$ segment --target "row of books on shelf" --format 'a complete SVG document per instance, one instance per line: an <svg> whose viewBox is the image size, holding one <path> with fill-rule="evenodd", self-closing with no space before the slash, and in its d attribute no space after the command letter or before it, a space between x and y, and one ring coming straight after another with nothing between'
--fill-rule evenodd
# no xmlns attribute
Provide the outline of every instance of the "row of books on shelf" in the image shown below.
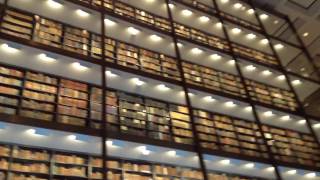
<svg viewBox="0 0 320 180"><path fill-rule="evenodd" d="M13 75L22 82L19 84L26 86L21 88L7 87L4 82L0 87L1 92L0 101L2 105L0 108L0 113L13 114L36 119L50 121L77 126L89 126L97 129L101 128L102 107L106 108L107 116L106 120L108 129L117 133L132 134L160 140L169 141L186 144L193 144L193 138L192 127L189 110L186 106L161 101L154 99L123 92L110 89L106 91L106 105L102 106L102 89L88 84L25 70L13 68L5 66L1 66L0 71L0 75L6 76ZM262 133L259 129L257 123L233 119L229 117L216 115L203 111L195 111L196 128L200 138L202 147L212 149L220 149L235 153L244 153L251 156L262 157L266 157L266 143L263 142ZM319 156L315 151L319 148L312 136L298 133L299 132L273 128L265 125L263 132L265 136L274 141L268 141L268 145L274 148L273 152L286 156L296 156L305 161L310 161L317 160L316 158L312 159L311 156ZM293 97L289 92L246 81L260 88L258 92L271 95L273 99L280 98L292 101ZM236 78L227 74L223 77L230 79ZM22 96L18 95L22 92ZM278 134L281 132L286 134Z"/></svg>
<svg viewBox="0 0 320 180"><path fill-rule="evenodd" d="M10 180L26 179L49 179L49 176L60 176L67 178L71 178L75 177L93 179L103 179L103 172L104 172L102 164L103 161L101 157L94 156L87 154L80 154L69 152L60 152L55 150L36 148L32 148L16 145L8 145L2 144L0 147L0 155L2 158L0 161L0 177L4 179L7 174ZM106 161L108 179L113 180L127 179L148 180L152 179L157 180L185 179L202 180L203 176L202 172L199 169L187 167L137 160L132 160L109 157ZM229 174L216 172L210 171L212 172L208 172L209 179L220 180L231 178L235 179L239 178L246 180L247 178ZM44 175L48 175L48 177L44 178Z"/></svg>
<svg viewBox="0 0 320 180"><path fill-rule="evenodd" d="M102 48L101 47L101 36L92 32L74 27L70 27L55 21L46 19L39 16L21 12L11 9L6 11L4 18L4 23L2 23L1 32L22 38L31 39L37 42L78 53L83 55L101 59ZM172 75L177 79L178 73L174 71L176 65L170 57L158 56L161 54L138 48L134 46L114 40L110 38L106 38L105 41L106 42L105 47L107 61L114 61L114 58L117 58L117 63L126 66L143 69L143 70L169 77ZM226 41L219 38L213 35L208 34L182 24L175 23L176 32L178 36L194 40L219 49L227 51L231 49ZM233 43L232 46L233 50L240 55L268 64L277 65L276 59L272 56L256 50L250 49L241 45ZM21 25L22 26L26 24L28 25L28 32L22 31ZM138 51L143 56L138 58ZM33 33L32 31L32 27L35 26ZM153 56L147 56L151 54ZM151 58L153 62L150 62Z"/></svg>

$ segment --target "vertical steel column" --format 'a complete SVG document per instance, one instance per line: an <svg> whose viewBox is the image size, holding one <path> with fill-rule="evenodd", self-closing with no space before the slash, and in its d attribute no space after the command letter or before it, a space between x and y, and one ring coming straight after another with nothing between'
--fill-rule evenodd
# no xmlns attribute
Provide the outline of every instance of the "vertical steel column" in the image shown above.
<svg viewBox="0 0 320 180"><path fill-rule="evenodd" d="M174 22L171 10L169 4L169 0L165 0L168 14L171 26L172 31L171 31L175 49L178 67L180 74L182 82L183 89L185 94L186 104L187 104L191 119L192 127L192 131L194 136L193 141L194 139L194 147L197 154L199 158L200 167L202 171L204 180L208 180L208 174L207 176L206 166L203 158L203 154L201 150L201 148L199 144L199 140L198 133L196 133L196 129L192 106L191 101L189 95L189 89L188 91L186 80L185 80L181 57L179 48L177 44L178 43L178 39L176 36L174 25Z"/></svg>
<svg viewBox="0 0 320 180"><path fill-rule="evenodd" d="M218 17L220 21L222 24L222 28L225 35L227 41L231 50L232 57L234 58L235 62L235 66L236 68L242 83L244 85L247 98L246 98L248 103L249 103L252 108L252 112L257 123L265 145L267 147L267 151L269 158L269 163L274 167L275 171L276 178L280 180L282 179L280 173L280 172L276 164L276 162L273 156L272 150L271 149L267 142L267 138L264 135L263 129L262 128L262 124L260 118L258 114L257 109L253 101L251 100L248 88L245 82L245 78L242 72L240 67L240 63L232 47L231 39L230 38L227 31L224 20L220 14L221 11L220 10L216 1L217 0L212 0L212 2L216 9L218 13Z"/></svg>
<svg viewBox="0 0 320 180"><path fill-rule="evenodd" d="M106 107L105 109L106 101L106 88L107 84L105 70L106 72L106 67L105 65L101 65L101 76L102 84L101 82L102 90L102 106L101 104L102 109L101 124L102 122L101 133L101 138L102 144L101 142L102 147L103 173L103 180L107 180L108 178L108 173L107 175L108 168L106 163L107 157L107 149L106 145L107 137L106 116ZM103 11L100 12L101 20L101 53L102 61L105 61L105 47L104 49L105 43L105 32L104 19L104 15Z"/></svg>
<svg viewBox="0 0 320 180"><path fill-rule="evenodd" d="M279 62L281 67L280 68L281 72L285 77L287 83L290 89L293 93L298 104L298 106L301 112L302 116L304 116L305 119L307 123L308 129L309 127L310 132L315 139L319 147L320 147L320 140L318 139L316 134L313 128L312 129L312 125L308 116L304 109L303 104L300 100L298 95L296 91L292 85L290 81L290 80L289 76L284 68L283 64L281 61L281 60L272 43L270 37L267 33L266 29L264 25L259 17L258 13L257 13L256 9L253 4L252 0L249 0L250 4L254 11L254 13L260 25L265 33L267 40L268 38L269 45L276 58L277 58ZM290 20L288 19L286 19L288 22L289 24Z"/></svg>

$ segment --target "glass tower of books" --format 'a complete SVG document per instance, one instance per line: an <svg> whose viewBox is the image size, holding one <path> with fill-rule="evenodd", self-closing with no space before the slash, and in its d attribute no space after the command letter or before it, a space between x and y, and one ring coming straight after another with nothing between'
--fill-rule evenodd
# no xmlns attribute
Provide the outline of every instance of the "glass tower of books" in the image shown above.
<svg viewBox="0 0 320 180"><path fill-rule="evenodd" d="M288 17L280 13L259 8L250 0L0 0L0 180L176 180L320 180L320 118L306 112L306 99L320 89L320 73Z"/></svg>

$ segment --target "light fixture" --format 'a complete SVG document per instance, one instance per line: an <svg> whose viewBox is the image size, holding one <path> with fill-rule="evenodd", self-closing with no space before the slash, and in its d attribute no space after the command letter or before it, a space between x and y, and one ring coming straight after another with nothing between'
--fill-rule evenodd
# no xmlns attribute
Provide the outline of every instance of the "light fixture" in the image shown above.
<svg viewBox="0 0 320 180"><path fill-rule="evenodd" d="M319 129L320 127L320 123L316 123L318 124L314 124L313 127L317 129Z"/></svg>
<svg viewBox="0 0 320 180"><path fill-rule="evenodd" d="M304 125L306 122L306 120L299 120L297 123L301 125Z"/></svg>
<svg viewBox="0 0 320 180"><path fill-rule="evenodd" d="M219 162L224 165L229 165L231 161L228 159L222 159L224 160L220 160Z"/></svg>
<svg viewBox="0 0 320 180"><path fill-rule="evenodd" d="M215 25L216 27L221 28L222 27L222 23L221 22L217 22Z"/></svg>
<svg viewBox="0 0 320 180"><path fill-rule="evenodd" d="M262 73L264 76L268 76L272 74L273 73L269 70L266 70L262 71Z"/></svg>
<svg viewBox="0 0 320 180"><path fill-rule="evenodd" d="M54 0L47 0L47 4L52 8L57 9L61 8L63 5L60 3Z"/></svg>
<svg viewBox="0 0 320 180"><path fill-rule="evenodd" d="M272 23L277 24L280 22L277 20L276 20Z"/></svg>
<svg viewBox="0 0 320 180"><path fill-rule="evenodd" d="M297 170L293 169L294 170L288 170L286 173L290 175L293 175L297 173Z"/></svg>
<svg viewBox="0 0 320 180"><path fill-rule="evenodd" d="M303 37L307 37L309 34L310 33L307 32L303 33Z"/></svg>
<svg viewBox="0 0 320 180"><path fill-rule="evenodd" d="M110 77L117 77L118 75L109 70L107 70L106 73L107 76Z"/></svg>
<svg viewBox="0 0 320 180"><path fill-rule="evenodd" d="M229 2L229 0L220 0L221 3L225 4Z"/></svg>
<svg viewBox="0 0 320 180"><path fill-rule="evenodd" d="M308 178L312 178L316 177L316 173L312 172L313 173L308 173L304 175L304 176Z"/></svg>
<svg viewBox="0 0 320 180"><path fill-rule="evenodd" d="M182 15L186 16L190 16L194 13L193 12L187 9L183 9L185 10L182 10Z"/></svg>
<svg viewBox="0 0 320 180"><path fill-rule="evenodd" d="M130 34L132 35L136 35L140 33L140 30L133 27L128 27L127 29Z"/></svg>
<svg viewBox="0 0 320 180"><path fill-rule="evenodd" d="M200 22L204 23L209 21L210 19L210 18L206 16L203 16L199 17Z"/></svg>
<svg viewBox="0 0 320 180"><path fill-rule="evenodd" d="M74 68L80 71L84 71L89 69L89 66L87 65L84 64L86 63L75 62L71 64Z"/></svg>
<svg viewBox="0 0 320 180"><path fill-rule="evenodd" d="M246 168L254 168L255 164L253 163L248 163L244 165Z"/></svg>
<svg viewBox="0 0 320 180"><path fill-rule="evenodd" d="M116 25L116 22L110 19L106 18L104 20L105 25L109 26L113 26Z"/></svg>
<svg viewBox="0 0 320 180"><path fill-rule="evenodd" d="M182 46L183 48L183 44L179 42L178 41L177 46L181 48Z"/></svg>
<svg viewBox="0 0 320 180"><path fill-rule="evenodd" d="M36 134L36 130L34 129L29 129L25 132L32 135Z"/></svg>
<svg viewBox="0 0 320 180"><path fill-rule="evenodd" d="M272 172L276 169L273 167L269 167L265 169L267 170L265 171Z"/></svg>
<svg viewBox="0 0 320 180"><path fill-rule="evenodd" d="M247 67L246 65L246 69L249 71L253 71L257 68L256 67L252 65L248 65Z"/></svg>
<svg viewBox="0 0 320 180"><path fill-rule="evenodd" d="M292 84L296 86L297 85L303 84L302 83L300 80L296 79L297 80L293 80L292 83Z"/></svg>
<svg viewBox="0 0 320 180"><path fill-rule="evenodd" d="M158 84L158 88L163 91L167 91L171 89L164 84L160 84L159 86Z"/></svg>
<svg viewBox="0 0 320 180"><path fill-rule="evenodd" d="M241 33L242 30L239 28L233 28L232 31L234 34L238 34Z"/></svg>
<svg viewBox="0 0 320 180"><path fill-rule="evenodd" d="M194 93L188 92L188 96L193 97L194 95Z"/></svg>
<svg viewBox="0 0 320 180"><path fill-rule="evenodd" d="M191 50L193 54L200 54L204 51L198 48L192 48Z"/></svg>
<svg viewBox="0 0 320 180"><path fill-rule="evenodd" d="M265 113L264 111L264 116L269 117L273 116L274 115L272 111L266 111Z"/></svg>
<svg viewBox="0 0 320 180"><path fill-rule="evenodd" d="M279 44L274 45L275 49L279 50L284 48L284 45L283 45L279 43Z"/></svg>
<svg viewBox="0 0 320 180"><path fill-rule="evenodd" d="M234 102L230 101L226 102L225 101L225 105L228 107L235 107L236 105Z"/></svg>
<svg viewBox="0 0 320 180"><path fill-rule="evenodd" d="M280 117L281 120L286 121L292 120L290 119L292 118L288 115L287 115Z"/></svg>
<svg viewBox="0 0 320 180"><path fill-rule="evenodd" d="M203 99L208 102L214 102L216 100L211 96L205 96Z"/></svg>
<svg viewBox="0 0 320 180"><path fill-rule="evenodd" d="M247 39L250 39L251 40L256 38L256 35L252 33L250 33L246 35Z"/></svg>
<svg viewBox="0 0 320 180"><path fill-rule="evenodd" d="M77 136L75 135L69 135L66 137L70 140L74 140L73 141L77 139Z"/></svg>
<svg viewBox="0 0 320 180"><path fill-rule="evenodd" d="M149 150L148 150L146 146L139 146L137 149L144 155L148 155L152 152Z"/></svg>
<svg viewBox="0 0 320 180"><path fill-rule="evenodd" d="M168 155L172 156L176 156L176 151L172 150L171 150L167 152L168 154Z"/></svg>
<svg viewBox="0 0 320 180"><path fill-rule="evenodd" d="M138 78L132 78L132 80L137 86L141 86L146 83Z"/></svg>
<svg viewBox="0 0 320 180"><path fill-rule="evenodd" d="M250 106L248 106L244 108L246 110L244 111L251 112L252 111L252 107Z"/></svg>
<svg viewBox="0 0 320 180"><path fill-rule="evenodd" d="M264 39L260 40L260 43L264 45L268 44L269 42L269 40L267 39Z"/></svg>
<svg viewBox="0 0 320 180"><path fill-rule="evenodd" d="M236 9L240 9L243 5L240 3L236 3L232 6Z"/></svg>
<svg viewBox="0 0 320 180"><path fill-rule="evenodd" d="M234 65L235 64L235 60L229 60L228 63L230 65Z"/></svg>
<svg viewBox="0 0 320 180"><path fill-rule="evenodd" d="M113 146L113 141L111 140L107 140L106 143L107 146Z"/></svg>
<svg viewBox="0 0 320 180"><path fill-rule="evenodd" d="M170 3L168 4L170 9L172 9L176 6L172 3Z"/></svg>
<svg viewBox="0 0 320 180"><path fill-rule="evenodd" d="M261 20L265 20L268 19L269 16L266 14L262 14L259 16Z"/></svg>
<svg viewBox="0 0 320 180"><path fill-rule="evenodd" d="M254 14L255 10L254 12L254 9L251 9L247 10L247 13L250 14Z"/></svg>
<svg viewBox="0 0 320 180"><path fill-rule="evenodd" d="M71 64L73 65L72 66L76 69L80 71L84 71L88 69L88 67L79 62L75 62Z"/></svg>
<svg viewBox="0 0 320 180"><path fill-rule="evenodd" d="M221 59L221 55L217 54L212 54L210 57L214 60L220 60Z"/></svg>
<svg viewBox="0 0 320 180"><path fill-rule="evenodd" d="M51 57L44 53L39 54L38 56L42 61L49 62L54 62L57 60L55 58Z"/></svg>
<svg viewBox="0 0 320 180"><path fill-rule="evenodd" d="M11 53L16 53L20 50L19 49L9 45L9 44L4 43L4 44L1 45L1 48L5 50L6 52Z"/></svg>
<svg viewBox="0 0 320 180"><path fill-rule="evenodd" d="M276 79L281 80L285 80L287 78L283 75L280 75L276 77L278 78Z"/></svg>
<svg viewBox="0 0 320 180"><path fill-rule="evenodd" d="M90 14L87 12L81 9L77 9L76 12L79 16L84 17L88 17Z"/></svg>
<svg viewBox="0 0 320 180"><path fill-rule="evenodd" d="M153 34L154 35L150 35L150 39L153 41L157 42L161 40L163 38L157 35Z"/></svg>

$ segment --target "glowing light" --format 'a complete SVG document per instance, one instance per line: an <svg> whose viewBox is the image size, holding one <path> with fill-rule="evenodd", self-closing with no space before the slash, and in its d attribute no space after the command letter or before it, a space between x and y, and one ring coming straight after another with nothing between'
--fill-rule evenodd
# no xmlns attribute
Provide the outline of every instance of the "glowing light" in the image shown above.
<svg viewBox="0 0 320 180"><path fill-rule="evenodd" d="M288 170L286 173L290 175L293 175L297 173L297 170L293 170L295 169L291 170Z"/></svg>
<svg viewBox="0 0 320 180"><path fill-rule="evenodd" d="M284 75L280 75L276 78L279 80L285 80L286 79Z"/></svg>
<svg viewBox="0 0 320 180"><path fill-rule="evenodd" d="M146 83L138 78L133 78L132 80L137 86L141 86L145 84Z"/></svg>
<svg viewBox="0 0 320 180"><path fill-rule="evenodd" d="M107 76L110 77L117 77L118 75L109 70L107 70L106 73Z"/></svg>
<svg viewBox="0 0 320 180"><path fill-rule="evenodd" d="M250 33L246 35L247 39L250 39L251 40L256 38L256 35L252 33Z"/></svg>
<svg viewBox="0 0 320 180"><path fill-rule="evenodd" d="M236 9L240 9L243 5L240 3L236 3L232 6Z"/></svg>
<svg viewBox="0 0 320 180"><path fill-rule="evenodd" d="M283 45L279 43L279 44L274 45L275 49L279 50L284 48L284 45Z"/></svg>
<svg viewBox="0 0 320 180"><path fill-rule="evenodd" d="M203 23L207 22L211 19L209 17L205 16L201 16L200 18L199 16L199 20Z"/></svg>
<svg viewBox="0 0 320 180"><path fill-rule="evenodd" d="M163 91L167 91L171 89L164 84L160 84L159 86L158 84L158 88Z"/></svg>
<svg viewBox="0 0 320 180"><path fill-rule="evenodd" d="M15 53L19 52L19 49L12 47L5 43L1 45L1 48L5 50L6 52L11 53Z"/></svg>
<svg viewBox="0 0 320 180"><path fill-rule="evenodd" d="M224 165L229 165L231 161L228 159L224 159L219 162Z"/></svg>
<svg viewBox="0 0 320 180"><path fill-rule="evenodd" d="M269 16L266 14L262 14L259 16L261 20L265 20L268 19Z"/></svg>
<svg viewBox="0 0 320 180"><path fill-rule="evenodd" d="M264 111L264 116L269 117L273 116L274 115L272 111L266 111L265 113Z"/></svg>
<svg viewBox="0 0 320 180"><path fill-rule="evenodd" d="M140 33L140 30L137 29L133 27L128 27L127 29L130 34L132 35L136 35Z"/></svg>
<svg viewBox="0 0 320 180"><path fill-rule="evenodd" d="M193 12L187 9L183 9L185 10L182 10L182 14L185 16L190 16L194 13Z"/></svg>
<svg viewBox="0 0 320 180"><path fill-rule="evenodd" d="M269 40L267 39L263 39L259 41L261 42L260 43L265 45L269 43Z"/></svg>
<svg viewBox="0 0 320 180"><path fill-rule="evenodd" d="M220 60L221 59L221 55L217 54L212 54L210 57L214 60Z"/></svg>
<svg viewBox="0 0 320 180"><path fill-rule="evenodd" d="M51 8L58 9L63 7L64 6L60 3L56 1L52 0L48 0L47 3Z"/></svg>
<svg viewBox="0 0 320 180"><path fill-rule="evenodd" d="M303 83L299 80L293 80L292 83L294 85L301 85Z"/></svg>
<svg viewBox="0 0 320 180"><path fill-rule="evenodd" d="M44 53L40 53L42 54L39 54L39 58L42 60L46 62L54 62L57 60L54 58L50 57Z"/></svg>
<svg viewBox="0 0 320 180"><path fill-rule="evenodd" d="M242 30L238 28L233 28L232 31L234 34L238 34L241 33Z"/></svg>
<svg viewBox="0 0 320 180"><path fill-rule="evenodd" d="M87 12L83 10L79 9L77 9L76 12L79 16L84 17L88 17L90 14Z"/></svg>
<svg viewBox="0 0 320 180"><path fill-rule="evenodd" d="M205 96L203 99L208 102L214 102L216 100L211 96Z"/></svg>
<svg viewBox="0 0 320 180"><path fill-rule="evenodd" d="M107 18L105 18L104 21L105 25L109 26L113 26L116 25L116 22Z"/></svg>
<svg viewBox="0 0 320 180"><path fill-rule="evenodd" d="M150 36L151 40L158 42L158 41L162 40L162 37L159 36L154 34L155 35L152 35Z"/></svg>
<svg viewBox="0 0 320 180"><path fill-rule="evenodd" d="M255 164L253 163L248 163L244 165L246 168L254 168Z"/></svg>
<svg viewBox="0 0 320 180"><path fill-rule="evenodd" d="M76 69L82 71L86 71L84 70L90 69L86 66L85 66L78 62L74 62L73 64L72 62L72 66Z"/></svg>
<svg viewBox="0 0 320 180"><path fill-rule="evenodd" d="M234 102L230 101L229 101L224 104L228 107L235 107L236 105Z"/></svg>
<svg viewBox="0 0 320 180"><path fill-rule="evenodd" d="M262 70L262 74L265 76L269 76L273 73L269 70L264 70L263 72Z"/></svg>
<svg viewBox="0 0 320 180"><path fill-rule="evenodd" d="M253 10L255 9L250 9L246 11L248 12L247 13L251 15L252 13L253 15L255 11Z"/></svg>
<svg viewBox="0 0 320 180"><path fill-rule="evenodd" d="M248 65L247 67L246 65L246 69L249 71L253 71L257 68L256 67L252 65Z"/></svg>
<svg viewBox="0 0 320 180"><path fill-rule="evenodd" d="M192 48L192 50L191 50L193 54L200 54L204 51L198 48Z"/></svg>

